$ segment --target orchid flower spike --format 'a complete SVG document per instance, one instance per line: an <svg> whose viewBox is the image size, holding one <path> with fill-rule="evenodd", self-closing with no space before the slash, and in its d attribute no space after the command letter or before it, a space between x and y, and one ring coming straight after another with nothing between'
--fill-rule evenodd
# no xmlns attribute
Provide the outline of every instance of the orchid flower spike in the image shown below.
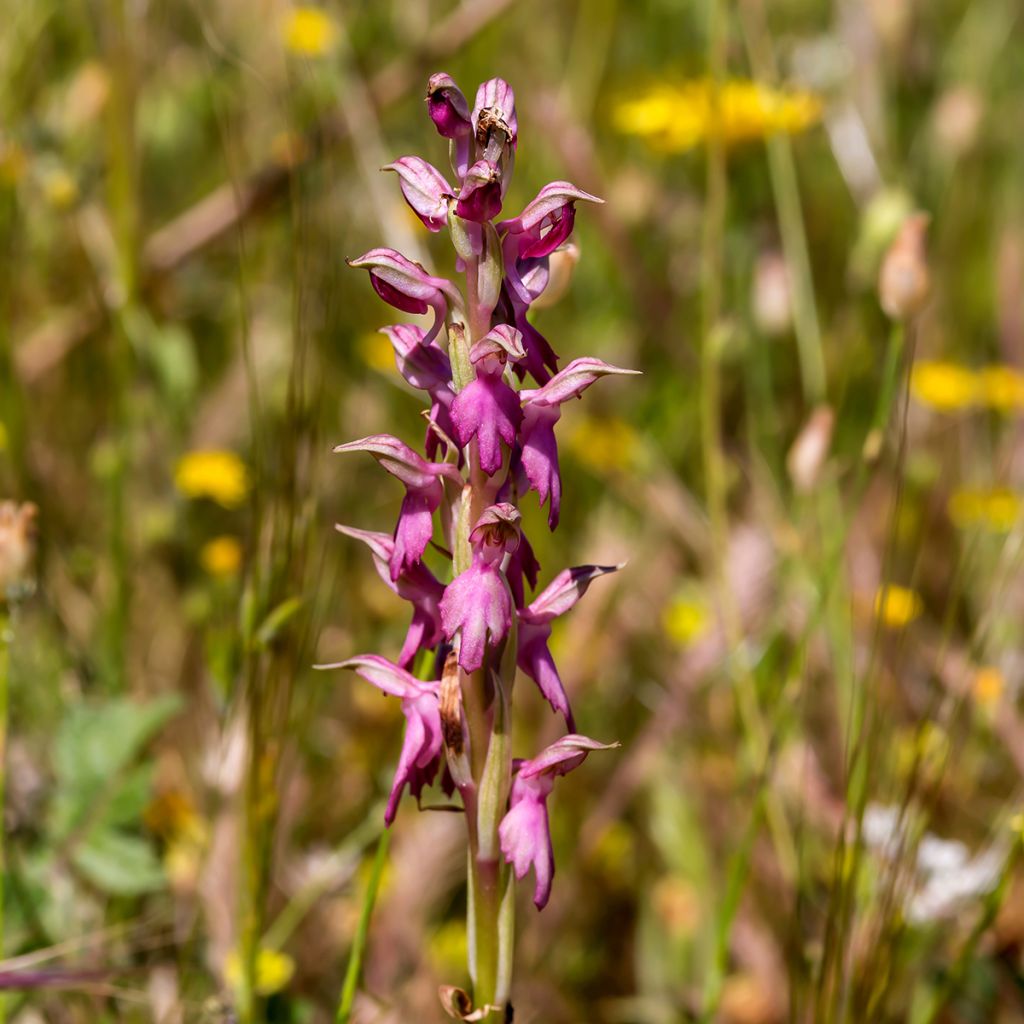
<svg viewBox="0 0 1024 1024"><path fill-rule="evenodd" d="M537 491L541 505L550 500L548 511L549 526L553 531L557 526L560 512L561 486L557 445L554 428L561 415L560 405L572 398L577 398L593 383L601 377L611 375L637 375L639 371L620 368L591 357L584 357L573 361L539 389L520 392L524 414L522 434L522 466L531 489Z"/></svg>
<svg viewBox="0 0 1024 1024"><path fill-rule="evenodd" d="M419 451L386 432L337 446L336 452L366 451L403 484L405 495L392 533L338 526L338 531L367 545L384 585L411 605L411 618L396 662L367 654L330 666L350 669L399 701L408 724L385 815L390 825L406 787L416 796L439 776L443 790L463 803L471 884L468 888L473 995L464 998L478 1009L461 1016L511 1015L509 1000L513 931L502 922L513 880L534 871L534 901L539 909L549 900L554 870L547 801L556 780L604 745L579 734L549 643L554 620L572 608L594 580L618 567L589 565L562 570L536 595L540 566L522 527L519 500L526 490L536 491L553 530L558 523L563 493L555 431L563 405L603 376L635 373L589 357L575 359L559 371L560 357L529 316L545 300L564 291L579 251L570 242L578 206L603 201L567 181L550 181L516 216L500 220L519 145L515 97L508 83L496 77L478 86L472 106L449 74L431 75L426 92L427 114L447 146L454 176L417 155L401 156L388 165L405 200L427 230L449 238L461 288L389 248L374 248L349 264L369 272L372 286L385 302L410 315L434 314L432 325L402 323L383 328L403 380L427 397L430 427ZM508 740L515 731L514 685L517 670L532 678L554 711L563 717L570 733L529 761L513 761ZM409 669L436 674L442 664L441 680L418 680ZM500 899L484 902L479 894L500 886Z"/></svg>
<svg viewBox="0 0 1024 1024"><path fill-rule="evenodd" d="M385 825L392 825L403 789L408 785L411 793L418 801L423 787L433 782L440 765L442 746L442 731L439 708L440 681L420 681L402 668L377 655L369 654L354 657L341 662L315 666L320 669L350 669L388 695L398 697L407 723L400 755L385 813Z"/></svg>
<svg viewBox="0 0 1024 1024"><path fill-rule="evenodd" d="M502 852L520 881L533 868L535 878L534 903L539 911L549 900L554 873L554 859L549 826L547 799L553 789L555 778L566 774L583 762L590 751L612 749L619 744L604 744L579 734L570 734L555 742L534 759L520 762L512 785L509 808L500 825L499 835Z"/></svg>

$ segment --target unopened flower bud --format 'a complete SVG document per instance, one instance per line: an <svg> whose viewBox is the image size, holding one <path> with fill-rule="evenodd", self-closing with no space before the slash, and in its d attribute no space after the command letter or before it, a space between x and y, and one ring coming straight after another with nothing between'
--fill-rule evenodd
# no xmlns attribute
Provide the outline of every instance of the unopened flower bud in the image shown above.
<svg viewBox="0 0 1024 1024"><path fill-rule="evenodd" d="M801 494L807 494L814 490L820 479L821 471L829 452L836 416L830 407L823 405L815 409L795 440L787 456L787 469L796 491Z"/></svg>
<svg viewBox="0 0 1024 1024"><path fill-rule="evenodd" d="M461 135L468 135L471 130L470 112L466 98L450 76L443 72L432 75L428 81L426 99L429 115L440 135L445 138L454 139Z"/></svg>
<svg viewBox="0 0 1024 1024"><path fill-rule="evenodd" d="M926 233L930 218L928 214L918 212L905 220L882 263L878 286L881 307L888 316L895 320L905 320L919 313L927 300L930 289L930 276L927 264L925 246Z"/></svg>
<svg viewBox="0 0 1024 1024"><path fill-rule="evenodd" d="M13 599L28 584L28 572L34 549L34 525L38 509L33 503L20 504L10 501L0 502L0 603Z"/></svg>

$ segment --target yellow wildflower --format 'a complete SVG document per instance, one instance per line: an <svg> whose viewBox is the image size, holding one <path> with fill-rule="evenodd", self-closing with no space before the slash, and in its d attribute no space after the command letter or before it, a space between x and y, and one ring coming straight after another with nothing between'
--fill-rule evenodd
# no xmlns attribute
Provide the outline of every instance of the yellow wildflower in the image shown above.
<svg viewBox="0 0 1024 1024"><path fill-rule="evenodd" d="M995 533L1007 533L1012 529L1019 518L1022 510L1022 496L1004 488L987 491L964 489L954 492L948 503L948 510L951 520L958 528L981 527Z"/></svg>
<svg viewBox="0 0 1024 1024"><path fill-rule="evenodd" d="M286 18L283 28L283 37L286 48L294 54L307 57L320 57L330 52L337 41L338 27L334 20L322 9L311 6L301 6L293 9Z"/></svg>
<svg viewBox="0 0 1024 1024"><path fill-rule="evenodd" d="M209 498L226 508L236 507L244 501L249 488L248 472L243 462L235 453L224 450L208 450L189 452L179 460L175 471L174 482L178 491L187 498Z"/></svg>
<svg viewBox="0 0 1024 1024"><path fill-rule="evenodd" d="M820 119L822 106L819 98L811 93L792 90L776 90L750 80L731 80L722 84L716 96L713 82L708 79L697 79L677 85L659 85L634 99L619 102L613 113L614 125L623 133L641 136L658 148L671 152L687 150L713 137L719 137L728 145L760 139L776 133L796 134L805 131Z"/></svg>
<svg viewBox="0 0 1024 1024"><path fill-rule="evenodd" d="M1003 365L994 365L983 368L979 374L980 400L987 406L998 411L1007 412L1024 410L1024 374L1014 368Z"/></svg>
<svg viewBox="0 0 1024 1024"><path fill-rule="evenodd" d="M359 339L358 346L360 355L366 365L370 368L384 373L393 372L395 368L395 361L394 350L388 338L382 332L372 332L364 335Z"/></svg>
<svg viewBox="0 0 1024 1024"><path fill-rule="evenodd" d="M948 362L920 360L915 362L912 368L910 382L911 393L917 401L941 411L956 411L974 406L980 398L980 383L978 375L972 370L954 363Z"/></svg>
<svg viewBox="0 0 1024 1024"><path fill-rule="evenodd" d="M602 418L582 416L568 437L568 445L577 459L594 472L603 475L608 469L622 471L631 465L639 444L637 432L625 421L618 418Z"/></svg>
<svg viewBox="0 0 1024 1024"><path fill-rule="evenodd" d="M898 585L890 584L879 589L875 596L874 607L875 614L886 627L892 629L902 629L919 616L922 610L922 601L914 591Z"/></svg>
<svg viewBox="0 0 1024 1024"><path fill-rule="evenodd" d="M678 645L687 646L706 629L708 622L708 610L704 604L690 595L680 595L665 608L662 618L663 627L668 636Z"/></svg>
<svg viewBox="0 0 1024 1024"><path fill-rule="evenodd" d="M242 547L240 543L235 537L225 535L216 537L204 544L200 552L199 558L202 568L211 576L223 578L234 576L238 573L242 560Z"/></svg>
<svg viewBox="0 0 1024 1024"><path fill-rule="evenodd" d="M285 988L293 976L295 969L295 962L289 955L281 951L263 947L257 952L255 988L258 995L269 996ZM228 954L225 964L225 978L236 991L242 984L242 960L239 952L235 950Z"/></svg>
<svg viewBox="0 0 1024 1024"><path fill-rule="evenodd" d="M972 695L977 704L983 708L990 709L998 704L1006 688L1005 678L1000 670L993 666L985 666L977 670L972 681L971 688Z"/></svg>
<svg viewBox="0 0 1024 1024"><path fill-rule="evenodd" d="M79 190L77 182L67 170L58 168L50 171L45 175L42 182L43 192L48 203L56 209L62 211L67 210L74 206L79 196Z"/></svg>

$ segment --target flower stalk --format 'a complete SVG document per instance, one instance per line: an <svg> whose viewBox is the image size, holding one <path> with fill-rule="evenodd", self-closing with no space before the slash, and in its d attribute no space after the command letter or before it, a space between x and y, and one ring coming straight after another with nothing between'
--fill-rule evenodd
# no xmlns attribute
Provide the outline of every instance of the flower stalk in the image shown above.
<svg viewBox="0 0 1024 1024"><path fill-rule="evenodd" d="M389 249L374 249L349 264L368 271L379 298L405 313L433 317L427 328L405 323L384 328L394 347L397 369L411 386L429 395L425 458L394 436L381 433L336 447L340 453L366 452L403 485L406 495L391 535L346 526L338 529L370 547L383 582L413 605L413 618L397 663L370 653L322 668L347 668L400 701L408 724L385 818L390 826L405 787L416 797L436 780L449 795L458 792L466 822L469 968L473 996L452 985L441 989L442 1005L455 1020L511 1019L515 908L514 882L534 871L534 904L541 910L550 897L554 866L546 805L556 780L606 745L577 734L571 709L547 644L553 619L569 611L594 579L618 567L584 566L561 571L531 600L541 572L520 520L519 499L534 490L553 530L557 527L562 493L555 428L563 406L603 377L635 373L585 356L560 369L558 356L527 316L550 282L550 255L568 246L578 202L602 201L566 181L551 182L514 218L500 219L517 151L518 125L512 89L499 78L481 84L472 108L450 76L439 72L428 81L427 113L448 145L455 184L423 159L407 155L388 165L410 207L430 232L448 230L462 287ZM567 734L531 760L513 758L514 683L520 668L567 726ZM432 546L452 562L436 575L426 560L437 531L444 539ZM435 678L414 678L407 667L426 655Z"/></svg>

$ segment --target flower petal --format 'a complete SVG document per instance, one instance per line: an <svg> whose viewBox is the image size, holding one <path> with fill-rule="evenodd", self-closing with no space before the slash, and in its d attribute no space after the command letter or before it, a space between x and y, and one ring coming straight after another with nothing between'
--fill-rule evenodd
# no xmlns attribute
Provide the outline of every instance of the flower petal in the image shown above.
<svg viewBox="0 0 1024 1024"><path fill-rule="evenodd" d="M439 233L447 224L448 200L454 197L454 191L440 172L428 162L417 156L404 156L381 169L394 171L399 175L401 191L407 203L429 230Z"/></svg>
<svg viewBox="0 0 1024 1024"><path fill-rule="evenodd" d="M639 375L640 371L621 368L606 363L594 357L584 357L574 360L538 389L520 393L524 406L529 404L556 405L577 397L599 378L609 375Z"/></svg>

